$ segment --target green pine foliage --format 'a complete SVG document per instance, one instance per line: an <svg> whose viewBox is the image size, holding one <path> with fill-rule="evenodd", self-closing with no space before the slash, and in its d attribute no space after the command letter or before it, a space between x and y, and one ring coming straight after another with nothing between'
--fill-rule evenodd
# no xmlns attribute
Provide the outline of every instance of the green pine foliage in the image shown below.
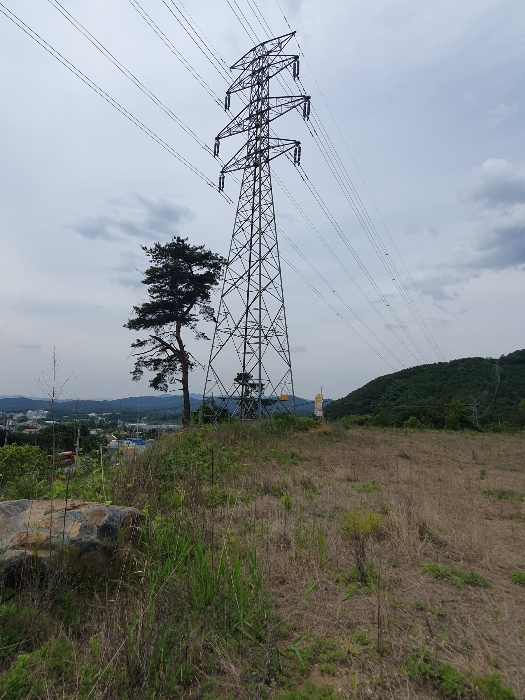
<svg viewBox="0 0 525 700"><path fill-rule="evenodd" d="M325 415L333 420L353 415L358 424L417 428L425 427L459 429L472 427L472 401L475 396L478 402L478 416L481 425L505 429L505 423L511 425L525 425L525 350L519 350L498 359L500 378L496 393L495 360L491 358L474 357L414 367L377 378L344 397L329 404L325 410Z"/></svg>

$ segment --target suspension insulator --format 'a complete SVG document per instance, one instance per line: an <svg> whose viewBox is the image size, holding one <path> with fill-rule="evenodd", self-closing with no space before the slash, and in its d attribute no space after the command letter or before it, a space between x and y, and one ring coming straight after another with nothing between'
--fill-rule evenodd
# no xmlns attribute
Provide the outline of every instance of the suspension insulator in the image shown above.
<svg viewBox="0 0 525 700"><path fill-rule="evenodd" d="M303 104L303 118L305 121L309 119L310 113L310 100L308 97Z"/></svg>
<svg viewBox="0 0 525 700"><path fill-rule="evenodd" d="M298 142L294 148L294 165L299 166L300 166L301 156L301 146L299 142Z"/></svg>
<svg viewBox="0 0 525 700"><path fill-rule="evenodd" d="M220 192L222 192L224 189L225 174L221 173L219 177L219 181L218 190Z"/></svg>
<svg viewBox="0 0 525 700"><path fill-rule="evenodd" d="M225 111L228 111L230 108L230 101L231 97L230 93L227 93L226 92L224 105Z"/></svg>
<svg viewBox="0 0 525 700"><path fill-rule="evenodd" d="M220 141L219 138L216 138L214 143L214 147L213 152L214 157L217 157L219 154L220 145Z"/></svg>
<svg viewBox="0 0 525 700"><path fill-rule="evenodd" d="M295 56L294 58L293 67L293 77L296 81L299 77L299 56Z"/></svg>

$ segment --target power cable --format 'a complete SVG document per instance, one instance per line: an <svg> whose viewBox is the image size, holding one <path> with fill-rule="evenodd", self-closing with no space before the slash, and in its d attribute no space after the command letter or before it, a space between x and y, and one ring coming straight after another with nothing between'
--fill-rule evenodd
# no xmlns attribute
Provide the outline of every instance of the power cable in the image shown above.
<svg viewBox="0 0 525 700"><path fill-rule="evenodd" d="M216 186L208 177L176 151L153 131L121 105L69 61L4 5L0 2L0 10L5 16L77 77L142 131L157 143L216 191ZM233 205L232 199L225 195L224 199Z"/></svg>
<svg viewBox="0 0 525 700"><path fill-rule="evenodd" d="M229 67L222 57L214 47L204 33L198 26L188 12L180 2L180 0L171 0L172 4L177 6L179 11L185 15L185 20L193 29L194 33L200 34L200 38L206 42L208 49L212 51L219 63L229 72Z"/></svg>
<svg viewBox="0 0 525 700"><path fill-rule="evenodd" d="M383 321L387 326L388 329L391 330L398 339L409 352L416 361L417 363L417 358L414 356L410 350L402 340L397 334L394 329L390 326L386 320L380 313L377 308L366 295L362 289L359 286L355 280L350 274L347 269L346 271L347 273L354 284L356 284L361 293L362 293L370 304L374 309L377 313L378 312ZM242 12L242 16L250 28L250 30L249 31L243 22L239 17L239 15L235 12L234 8L230 6L231 8L237 18L245 30L251 40L253 40L253 36L255 36L255 38L258 42L258 38L256 33L244 14ZM199 36L199 38L204 44L206 39L204 35L198 26L191 17L187 11L186 12L187 16L188 14L189 20L186 20L191 22L193 27L193 31L197 34L201 32L201 36ZM398 317L396 315L395 319L399 326L403 328L404 328L405 332L406 330L404 326ZM377 338L371 329L368 328L364 322L363 323L369 332ZM315 267L308 261L307 261L310 266L315 270ZM291 198L293 203L297 206L298 206L296 201ZM321 236L321 240L323 240L324 244L327 245L326 241ZM386 301L385 299L386 306L390 307L390 305ZM286 190L286 194L290 197L290 193ZM377 287L377 285L375 285L380 295L381 295L381 293ZM343 303L349 308L351 308L346 304L343 299ZM241 10L240 9L237 3L235 3L239 10ZM398 360L401 365L403 366L403 363L402 363ZM320 274L317 271L316 269L316 274ZM334 253L334 258L335 256L337 260L337 255L336 257ZM290 239L286 239L289 240L291 243ZM368 277L371 279L371 276ZM205 53L205 57L207 57ZM221 61L220 57L218 57ZM302 212L303 214L304 216L304 212ZM333 255L333 251L331 251L332 253ZM340 296L339 294L339 298L341 298ZM356 313L354 312L352 311L352 313ZM294 245L293 243L290 244ZM250 32L251 29L251 34Z"/></svg>
<svg viewBox="0 0 525 700"><path fill-rule="evenodd" d="M277 229L279 233L308 265L317 276L330 290L352 314L366 329L385 350L403 367L405 366L396 356L378 337L360 317L349 305L343 297L334 289L332 284L325 278L309 260L307 257L279 227Z"/></svg>
<svg viewBox="0 0 525 700"><path fill-rule="evenodd" d="M374 249L382 261L381 251L377 247L369 231L366 220L348 193L347 189L337 172L337 168L318 135L307 122L307 127L311 135L319 149L331 171L342 190L353 211L366 234ZM398 324L403 330L418 353L423 359L427 363L427 359L411 335L407 327L401 321L390 305L389 305L363 264L359 261L353 248L343 233L343 240L358 263L376 289L382 299L387 305L395 317ZM230 7L251 40L253 35L257 41L260 41L255 31L240 9L236 1L237 0L233 0L241 13L249 28L246 27L237 14L228 0L227 1ZM396 284L396 278L390 273L391 278L395 285L398 292L407 305L410 312L425 337L424 328L413 311L399 284ZM287 87L279 76L278 80L283 87ZM320 194L317 199L320 203ZM250 0L247 1L251 8ZM328 209L325 204L325 209Z"/></svg>
<svg viewBox="0 0 525 700"><path fill-rule="evenodd" d="M184 123L180 120L150 91L122 64L79 22L56 0L48 0L55 8L103 54L107 58L127 77L145 94L153 100L155 104L171 115L179 125L201 145L204 144L195 133L190 129L185 127ZM327 285L346 307L367 329L382 346L401 364L402 364L368 327L351 308L342 297L338 294L321 274L299 250L291 240L286 236L288 241L310 266L323 282Z"/></svg>
<svg viewBox="0 0 525 700"><path fill-rule="evenodd" d="M129 0L131 5L163 42L172 53L199 83L221 108L223 107L222 101L215 92L193 67L184 57L174 44L168 38L142 7L136 0Z"/></svg>
<svg viewBox="0 0 525 700"><path fill-rule="evenodd" d="M360 197L334 147L329 136L316 113L312 109L312 119L314 127L310 132L329 164L333 173L377 255L388 273L400 295L423 335L439 359L446 359L429 331L417 307L414 303L406 286L383 242ZM322 138L315 129L316 124L323 135L327 146L321 147Z"/></svg>
<svg viewBox="0 0 525 700"><path fill-rule="evenodd" d="M397 339L410 354L417 363L420 361L416 357L388 321L352 275L349 270L318 229L313 223L305 212L277 175L274 173L272 177L297 209L306 222L316 235L356 288L385 325L395 336ZM296 246L284 233L282 234L291 245Z"/></svg>
<svg viewBox="0 0 525 700"><path fill-rule="evenodd" d="M230 1L231 0L227 0L227 3L241 25L248 35L251 41L255 41L258 45L260 42L256 34L240 8L236 0L233 0L240 14L248 26L249 30L240 18L238 13L233 7Z"/></svg>
<svg viewBox="0 0 525 700"><path fill-rule="evenodd" d="M216 52L207 48L209 41L204 41L199 37L197 33L184 17L182 13L174 2L171 2L175 10L172 9L166 0L162 0L163 3L185 32L197 47L214 66L221 76L227 80L229 79L229 74L225 72L222 64L214 55Z"/></svg>
<svg viewBox="0 0 525 700"><path fill-rule="evenodd" d="M343 316L336 309L319 291L291 262L281 255L281 258L303 281L339 318L355 333L363 340L369 348L393 370L396 370L385 357L371 345L365 337Z"/></svg>
<svg viewBox="0 0 525 700"><path fill-rule="evenodd" d="M426 306L403 259L370 191L358 166L330 107L311 67L304 53L296 36L295 38L301 55L305 62L319 92L325 104L337 130L352 161L366 190L392 244L426 312L432 322L437 333L441 336L434 320L430 315ZM275 0L277 5L287 26L291 29L290 25L279 1ZM437 347L438 355L447 360L433 339L432 339ZM426 328L426 324L419 311L415 306L416 313L419 314L421 320ZM404 286L404 282L397 272L398 279ZM319 116L319 121L329 140L329 137L321 122ZM450 350L446 348L450 356ZM406 289L407 294L409 289ZM434 345L432 345L435 351Z"/></svg>
<svg viewBox="0 0 525 700"><path fill-rule="evenodd" d="M186 134L195 140L204 150L213 155L212 149L196 135L194 131L181 120L177 116L174 112L156 97L135 75L119 62L113 54L107 49L79 22L56 0L47 0L56 9L80 32L88 39L93 46L117 67L119 71L129 79L150 99L184 130Z"/></svg>
<svg viewBox="0 0 525 700"><path fill-rule="evenodd" d="M306 185L345 245L381 300L386 306L399 327L412 345L416 352L420 355L424 362L426 362L426 358L411 335L406 326L401 320L382 292L355 250L348 239L346 235L333 216L304 170L301 166L298 170L301 178Z"/></svg>

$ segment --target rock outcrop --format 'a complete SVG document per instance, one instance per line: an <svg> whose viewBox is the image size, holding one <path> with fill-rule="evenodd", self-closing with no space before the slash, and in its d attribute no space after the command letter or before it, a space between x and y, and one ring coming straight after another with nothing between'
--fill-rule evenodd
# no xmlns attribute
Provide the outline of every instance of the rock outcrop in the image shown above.
<svg viewBox="0 0 525 700"><path fill-rule="evenodd" d="M78 569L90 567L100 571L106 570L117 560L127 553L137 539L139 528L145 517L143 513L135 508L77 501L54 500L52 509L50 501L23 500L0 502L0 575L19 575L33 563L37 563L39 568L45 570L50 563L58 559L66 561L68 565Z"/></svg>

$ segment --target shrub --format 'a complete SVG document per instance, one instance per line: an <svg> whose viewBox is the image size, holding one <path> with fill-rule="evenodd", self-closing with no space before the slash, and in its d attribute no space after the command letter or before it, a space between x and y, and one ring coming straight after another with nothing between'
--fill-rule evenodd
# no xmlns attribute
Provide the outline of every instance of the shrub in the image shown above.
<svg viewBox="0 0 525 700"><path fill-rule="evenodd" d="M379 533L384 520L382 515L369 511L351 510L342 516L340 520L341 527L345 535L350 538L356 535L360 535L367 537L371 535L376 535Z"/></svg>
<svg viewBox="0 0 525 700"><path fill-rule="evenodd" d="M420 419L415 416L411 415L405 422L404 420L403 426L404 428L413 429L422 429L426 427L422 422Z"/></svg>
<svg viewBox="0 0 525 700"><path fill-rule="evenodd" d="M8 499L31 498L42 496L49 487L49 479L51 468L49 457L39 448L29 445L21 445L11 444L0 449L0 494Z"/></svg>

